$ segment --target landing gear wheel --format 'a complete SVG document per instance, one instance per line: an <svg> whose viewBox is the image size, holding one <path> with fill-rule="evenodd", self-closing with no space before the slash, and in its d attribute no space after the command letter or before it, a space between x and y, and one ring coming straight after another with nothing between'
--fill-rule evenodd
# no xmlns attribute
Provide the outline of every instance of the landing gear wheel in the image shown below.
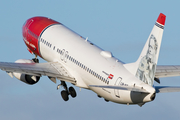
<svg viewBox="0 0 180 120"><path fill-rule="evenodd" d="M67 91L63 90L62 92L61 90L61 95L64 101L68 101L69 99L68 95L69 95Z"/></svg>
<svg viewBox="0 0 180 120"><path fill-rule="evenodd" d="M74 99L77 95L75 89L73 87L69 87L69 92L70 94Z"/></svg>
<svg viewBox="0 0 180 120"><path fill-rule="evenodd" d="M32 59L35 63L39 63L39 59L35 58L33 59Z"/></svg>

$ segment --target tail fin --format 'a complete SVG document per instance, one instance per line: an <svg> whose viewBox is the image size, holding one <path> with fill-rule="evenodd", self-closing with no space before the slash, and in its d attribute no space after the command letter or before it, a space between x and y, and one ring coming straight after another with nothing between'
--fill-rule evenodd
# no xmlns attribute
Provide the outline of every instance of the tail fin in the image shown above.
<svg viewBox="0 0 180 120"><path fill-rule="evenodd" d="M154 82L154 78L156 69L157 62L158 60L161 43L163 33L165 22L166 16L163 14L161 12L152 30L144 47L138 59L135 63L132 63L124 66L131 72L139 79L144 82L152 86Z"/></svg>

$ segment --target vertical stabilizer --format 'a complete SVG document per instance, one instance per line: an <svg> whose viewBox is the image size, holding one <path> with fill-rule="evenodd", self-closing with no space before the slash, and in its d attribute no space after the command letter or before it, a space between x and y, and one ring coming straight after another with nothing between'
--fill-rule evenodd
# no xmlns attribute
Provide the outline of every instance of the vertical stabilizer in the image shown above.
<svg viewBox="0 0 180 120"><path fill-rule="evenodd" d="M143 49L138 59L135 63L125 64L125 67L133 74L139 79L144 82L152 86L154 82L155 73L156 69L156 67L158 60L160 49L162 37L164 28L166 16L163 14L161 12L151 32Z"/></svg>
<svg viewBox="0 0 180 120"><path fill-rule="evenodd" d="M148 84L152 86L154 81L155 71L156 71L156 67L158 60L160 49L162 37L165 23L166 16L163 14L161 12L152 30L144 47L137 61L136 62L136 66L137 70L135 75L136 75L137 78Z"/></svg>

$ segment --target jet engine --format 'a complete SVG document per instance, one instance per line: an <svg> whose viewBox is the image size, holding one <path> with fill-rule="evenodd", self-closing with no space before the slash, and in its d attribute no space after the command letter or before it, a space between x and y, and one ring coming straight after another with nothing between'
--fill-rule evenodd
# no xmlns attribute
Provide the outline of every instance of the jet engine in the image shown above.
<svg viewBox="0 0 180 120"><path fill-rule="evenodd" d="M35 76L21 73L14 72L12 73L13 75L14 76L21 81L26 83L30 85L32 85L38 82L40 78L39 76ZM32 60L24 59L20 59L14 62L17 63L34 63L34 61Z"/></svg>

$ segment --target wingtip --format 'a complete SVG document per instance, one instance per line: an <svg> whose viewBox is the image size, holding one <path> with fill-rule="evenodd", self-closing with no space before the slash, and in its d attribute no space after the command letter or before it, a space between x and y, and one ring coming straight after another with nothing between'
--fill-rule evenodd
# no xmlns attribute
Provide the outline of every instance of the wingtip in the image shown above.
<svg viewBox="0 0 180 120"><path fill-rule="evenodd" d="M163 25L165 25L166 16L162 13L160 13L158 18L157 21L159 23Z"/></svg>

